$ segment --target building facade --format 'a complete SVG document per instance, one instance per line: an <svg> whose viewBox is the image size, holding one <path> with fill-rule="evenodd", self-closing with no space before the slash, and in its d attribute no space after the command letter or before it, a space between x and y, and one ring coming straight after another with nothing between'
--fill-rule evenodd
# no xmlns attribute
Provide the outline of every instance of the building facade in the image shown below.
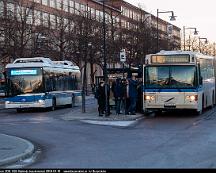
<svg viewBox="0 0 216 173"><path fill-rule="evenodd" d="M0 19L2 24L0 27L0 50L1 60L5 62L6 57L14 57L48 56L58 60L70 60L78 64L81 69L87 64L88 84L94 83L94 75L102 75L103 59L103 27L105 27L106 33L106 55L108 67L118 67L122 66L119 57L120 50L125 49L127 58L126 64L131 65L141 64L146 54L156 52L157 17L137 7L122 0L106 1L103 7L103 2L96 0L0 0ZM170 50L173 49L180 49L180 29L159 18L158 23L160 49ZM103 25L103 17L105 17L105 25Z"/></svg>

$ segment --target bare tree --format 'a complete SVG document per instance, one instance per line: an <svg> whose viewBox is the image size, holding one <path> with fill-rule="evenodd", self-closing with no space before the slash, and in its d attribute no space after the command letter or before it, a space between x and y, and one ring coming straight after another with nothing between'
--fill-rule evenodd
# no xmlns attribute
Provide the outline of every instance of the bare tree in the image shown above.
<svg viewBox="0 0 216 173"><path fill-rule="evenodd" d="M33 32L33 26L32 17L34 6L32 3L28 3L23 0L14 0L14 6L16 7L9 12L8 10L7 14L9 14L6 19L8 20L5 29L8 29L8 25L11 29L10 28L9 32L10 35L5 35L8 40L7 42L12 48L13 46L13 55L17 56L18 57L22 57L29 56L31 47L32 36ZM7 10L9 9L8 7Z"/></svg>

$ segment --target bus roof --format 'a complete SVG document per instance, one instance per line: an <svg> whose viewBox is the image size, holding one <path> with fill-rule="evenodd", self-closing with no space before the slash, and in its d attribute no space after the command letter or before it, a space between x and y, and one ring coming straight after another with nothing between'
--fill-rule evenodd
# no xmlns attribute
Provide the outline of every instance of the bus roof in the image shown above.
<svg viewBox="0 0 216 173"><path fill-rule="evenodd" d="M66 60L62 61L53 61L54 64L64 66L62 67L67 68L75 70L80 70L78 66L74 65L74 63L70 61Z"/></svg>
<svg viewBox="0 0 216 173"><path fill-rule="evenodd" d="M78 66L75 66L72 62L68 61L53 61L49 58L41 57L34 57L32 58L20 58L16 59L13 63L10 63L6 65L6 68L12 68L29 67L47 67L62 68L74 70L78 71L80 70Z"/></svg>
<svg viewBox="0 0 216 173"><path fill-rule="evenodd" d="M6 65L6 68L21 67L39 67L52 66L54 65L52 61L48 58L40 57L36 57L32 58L19 58L15 60L13 60L15 61Z"/></svg>
<svg viewBox="0 0 216 173"><path fill-rule="evenodd" d="M188 51L178 50L169 51L161 50L161 51L155 54L150 54L153 55L168 55L179 54L183 54L194 55L196 57L201 57L199 56L206 57L211 57L213 56L206 55L199 52Z"/></svg>
<svg viewBox="0 0 216 173"><path fill-rule="evenodd" d="M215 59L215 57L203 54L199 52L187 51L177 50L169 51L165 51L163 50L155 54L150 54L146 55L145 62L145 64L179 64L184 63L189 64L193 64L197 62L198 62L199 59L211 59L211 60Z"/></svg>

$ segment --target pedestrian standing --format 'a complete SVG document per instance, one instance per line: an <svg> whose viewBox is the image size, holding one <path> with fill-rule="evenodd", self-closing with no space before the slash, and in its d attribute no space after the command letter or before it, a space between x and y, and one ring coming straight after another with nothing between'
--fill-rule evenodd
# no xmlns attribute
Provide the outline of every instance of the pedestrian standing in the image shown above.
<svg viewBox="0 0 216 173"><path fill-rule="evenodd" d="M101 81L99 84L99 85L96 91L95 97L97 98L98 102L98 108L99 116L103 116L105 109L105 98L106 98L105 94L105 90L104 81Z"/></svg>
<svg viewBox="0 0 216 173"><path fill-rule="evenodd" d="M128 109L130 104L129 95L129 84L128 80L124 78L123 80L122 78L122 89L123 93L122 102L122 106L124 110L125 114L128 114Z"/></svg>
<svg viewBox="0 0 216 173"><path fill-rule="evenodd" d="M127 81L129 81L129 93L130 105L128 109L128 114L135 115L136 109L136 105L138 94L137 87L138 83L135 79L135 76L131 76L133 77Z"/></svg>
<svg viewBox="0 0 216 173"><path fill-rule="evenodd" d="M115 102L116 108L116 114L118 115L122 112L120 112L122 100L123 96L122 83L120 78L117 78L113 89L114 93Z"/></svg>

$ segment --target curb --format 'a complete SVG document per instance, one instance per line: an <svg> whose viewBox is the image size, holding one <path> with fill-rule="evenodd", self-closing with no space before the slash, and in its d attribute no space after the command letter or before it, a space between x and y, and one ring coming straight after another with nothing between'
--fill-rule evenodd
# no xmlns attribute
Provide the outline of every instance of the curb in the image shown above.
<svg viewBox="0 0 216 173"><path fill-rule="evenodd" d="M109 117L100 117L94 113L92 115L92 113L84 115L79 115L81 116L75 115L77 116L70 115L70 113L67 113L59 117L61 118L61 119L69 121L79 120L84 121L92 121L109 122L115 122L126 121L124 122L131 121L135 121L141 118L141 120L144 116L142 114L134 116L124 115L118 116L120 115L113 115ZM73 114L76 114L74 111Z"/></svg>
<svg viewBox="0 0 216 173"><path fill-rule="evenodd" d="M127 121L108 121L92 120L81 120L81 122L95 125L99 125L110 126L127 127L133 125L136 121L137 120Z"/></svg>
<svg viewBox="0 0 216 173"><path fill-rule="evenodd" d="M9 157L5 159L0 160L0 166L7 165L14 163L22 159L24 159L30 156L31 156L34 151L34 145L30 142L26 140L15 136L11 136L3 134L0 135L3 135L9 138L16 138L14 139L19 140L28 145L27 149L24 149L26 150L22 153L15 156Z"/></svg>

